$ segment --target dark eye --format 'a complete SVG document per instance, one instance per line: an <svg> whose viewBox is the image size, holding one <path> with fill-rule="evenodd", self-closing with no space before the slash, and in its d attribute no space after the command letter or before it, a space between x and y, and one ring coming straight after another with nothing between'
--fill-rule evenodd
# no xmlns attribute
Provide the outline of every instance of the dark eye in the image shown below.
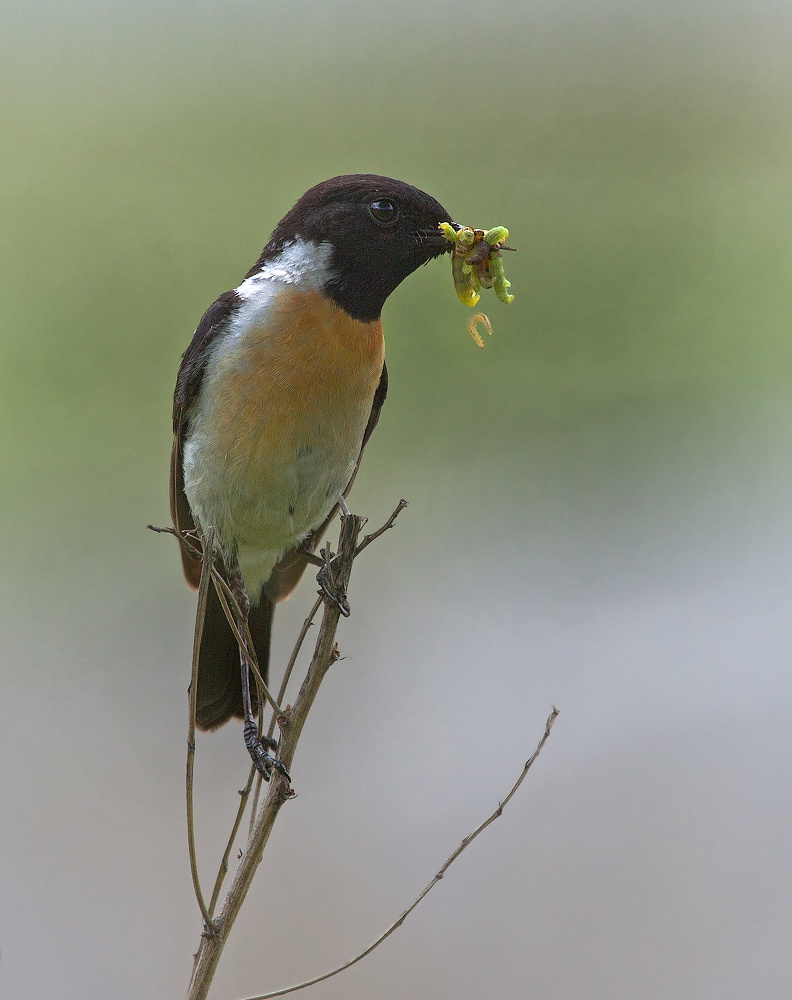
<svg viewBox="0 0 792 1000"><path fill-rule="evenodd" d="M379 199L369 204L369 212L376 222L387 225L396 222L399 215L397 206L394 202L388 199Z"/></svg>

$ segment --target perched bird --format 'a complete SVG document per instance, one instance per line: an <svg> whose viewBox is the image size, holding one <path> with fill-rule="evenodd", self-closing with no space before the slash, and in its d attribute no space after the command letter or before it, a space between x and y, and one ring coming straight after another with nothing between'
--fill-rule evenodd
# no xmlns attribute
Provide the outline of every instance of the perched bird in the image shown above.
<svg viewBox="0 0 792 1000"><path fill-rule="evenodd" d="M427 194L406 183L378 175L357 174L334 177L308 190L278 224L261 254L238 287L221 295L205 312L182 359L174 395L170 491L171 513L177 534L212 526L226 569L241 579L250 602L248 621L260 668L266 680L274 605L295 588L318 541L353 482L364 447L376 425L388 389L380 315L387 297L413 270L451 249L437 224L452 221L444 208ZM239 649L214 589L210 586L199 662L196 723L201 729L212 729L244 713ZM197 588L202 565L184 540L180 553L187 582Z"/></svg>

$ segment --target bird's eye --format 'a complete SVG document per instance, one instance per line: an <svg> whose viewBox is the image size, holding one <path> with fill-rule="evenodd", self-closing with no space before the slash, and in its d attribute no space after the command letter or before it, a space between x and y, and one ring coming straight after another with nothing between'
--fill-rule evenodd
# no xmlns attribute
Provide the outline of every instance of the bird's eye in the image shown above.
<svg viewBox="0 0 792 1000"><path fill-rule="evenodd" d="M386 199L379 199L369 204L369 212L372 217L377 223L387 225L395 223L397 221L399 213L396 205L393 201Z"/></svg>

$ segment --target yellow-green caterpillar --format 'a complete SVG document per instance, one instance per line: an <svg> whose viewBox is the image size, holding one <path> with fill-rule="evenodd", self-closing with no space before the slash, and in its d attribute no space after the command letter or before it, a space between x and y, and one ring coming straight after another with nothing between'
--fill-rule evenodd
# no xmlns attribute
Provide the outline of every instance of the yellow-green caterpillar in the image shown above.
<svg viewBox="0 0 792 1000"><path fill-rule="evenodd" d="M510 283L505 276L501 251L509 234L505 227L499 226L486 231L469 227L454 228L450 223L441 223L439 227L446 239L453 244L451 255L452 261L452 275L457 295L462 304L472 307L479 302L481 288L493 288L498 299L508 305L515 297L509 293ZM468 324L468 330L479 347L483 347L483 342L476 329L476 324L481 321L491 334L491 325L484 313L477 313Z"/></svg>

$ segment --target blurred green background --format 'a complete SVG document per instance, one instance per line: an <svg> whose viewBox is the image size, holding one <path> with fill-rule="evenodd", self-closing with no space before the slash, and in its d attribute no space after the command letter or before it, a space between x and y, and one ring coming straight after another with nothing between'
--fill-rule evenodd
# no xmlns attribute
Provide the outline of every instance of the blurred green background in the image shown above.
<svg viewBox="0 0 792 1000"><path fill-rule="evenodd" d="M0 983L7 997L171 997L182 993L200 928L190 889L182 820L182 772L192 606L171 540L145 532L147 522L166 523L171 394L179 359L205 306L244 276L276 222L307 187L338 172L385 172L430 191L461 223L510 227L513 306L483 301L495 328L482 353L470 341L445 262L422 269L395 292L384 315L391 395L352 496L352 508L381 522L402 495L412 502L399 524L357 567L341 662L327 684L298 757L300 798L287 810L217 979L218 998L277 988L352 955L406 906L451 849L502 796L540 732L551 701L563 710L549 747L520 800L395 938L362 966L310 994L317 997L731 997L788 995L790 874L790 443L792 204L792 7L782 3L380 3L10 4L0 39L3 323L0 343L3 863ZM207 873L221 846L245 767L237 726L199 741L201 851ZM309 580L280 613L275 649L282 660L313 591Z"/></svg>

